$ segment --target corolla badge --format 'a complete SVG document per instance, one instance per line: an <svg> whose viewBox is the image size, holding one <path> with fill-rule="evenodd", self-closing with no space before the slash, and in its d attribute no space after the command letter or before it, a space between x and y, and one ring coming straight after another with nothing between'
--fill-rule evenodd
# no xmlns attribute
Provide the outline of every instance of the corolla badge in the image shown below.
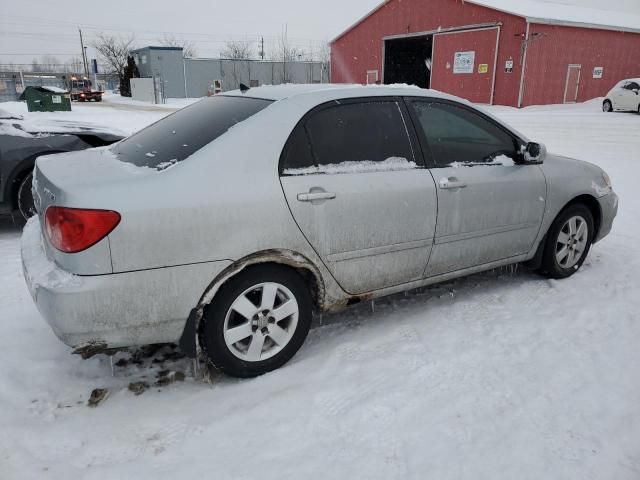
<svg viewBox="0 0 640 480"><path fill-rule="evenodd" d="M49 198L51 202L55 202L56 197L55 196L49 189L45 187L43 190L44 192Z"/></svg>

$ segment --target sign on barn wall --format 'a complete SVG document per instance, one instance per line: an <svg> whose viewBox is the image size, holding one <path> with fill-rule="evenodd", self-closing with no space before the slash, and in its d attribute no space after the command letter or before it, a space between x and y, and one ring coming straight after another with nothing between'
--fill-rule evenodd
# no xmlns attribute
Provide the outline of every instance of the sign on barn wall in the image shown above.
<svg viewBox="0 0 640 480"><path fill-rule="evenodd" d="M596 79L602 79L603 77L604 67L594 67L593 72L593 78Z"/></svg>
<svg viewBox="0 0 640 480"><path fill-rule="evenodd" d="M453 74L470 74L474 73L475 59L475 51L469 51L465 52L456 52L454 56L454 61Z"/></svg>
<svg viewBox="0 0 640 480"><path fill-rule="evenodd" d="M513 71L514 65L514 61L511 59L510 59L505 62L505 73L512 73Z"/></svg>

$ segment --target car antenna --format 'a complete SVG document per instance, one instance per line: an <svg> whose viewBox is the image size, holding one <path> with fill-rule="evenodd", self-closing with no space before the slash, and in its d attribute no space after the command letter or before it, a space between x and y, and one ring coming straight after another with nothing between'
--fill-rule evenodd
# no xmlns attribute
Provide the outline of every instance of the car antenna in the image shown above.
<svg viewBox="0 0 640 480"><path fill-rule="evenodd" d="M245 93L250 90L250 87L249 87L243 83L242 84L241 82L239 87L241 92L244 93Z"/></svg>

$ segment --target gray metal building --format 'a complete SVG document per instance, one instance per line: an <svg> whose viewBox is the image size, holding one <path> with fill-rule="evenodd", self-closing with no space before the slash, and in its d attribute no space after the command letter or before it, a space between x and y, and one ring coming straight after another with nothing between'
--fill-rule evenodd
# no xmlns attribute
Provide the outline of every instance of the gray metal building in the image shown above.
<svg viewBox="0 0 640 480"><path fill-rule="evenodd" d="M245 60L183 58L181 47L156 47L150 46L132 51L141 76L155 79L165 98L202 97L214 92L216 81L220 83L223 91L237 89L241 83L251 86L255 86L286 83L329 83L328 64L320 62L308 62L304 61L284 62Z"/></svg>
<svg viewBox="0 0 640 480"><path fill-rule="evenodd" d="M154 78L159 85L165 98L184 98L184 69L182 48L178 47L162 47L148 46L131 52L139 71L141 77L146 78Z"/></svg>

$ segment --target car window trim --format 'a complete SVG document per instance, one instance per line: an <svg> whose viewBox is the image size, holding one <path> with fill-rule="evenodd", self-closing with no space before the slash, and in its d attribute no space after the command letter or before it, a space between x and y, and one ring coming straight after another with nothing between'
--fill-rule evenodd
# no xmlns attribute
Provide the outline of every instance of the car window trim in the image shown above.
<svg viewBox="0 0 640 480"><path fill-rule="evenodd" d="M420 142L422 146L422 150L428 152L431 166L428 168L449 168L450 164L443 165L438 164L425 133L420 125L420 121L413 103L434 103L454 106L460 108L477 115L502 131L512 138L517 155L521 147L527 143L524 140L506 127L480 111L458 102L447 99L435 97L415 96L404 96L405 100ZM487 166L481 163L471 164L469 166Z"/></svg>
<svg viewBox="0 0 640 480"><path fill-rule="evenodd" d="M281 152L278 167L278 173L280 177L292 176L284 173L285 168L284 163L294 133L298 128L302 128L314 161L314 166L319 166L312 147L306 126L308 119L316 113L343 105L391 102L397 104L402 118L406 135L412 152L414 157L413 160L416 164L416 168L421 169L428 168L423 155L419 140L416 135L415 128L409 110L406 106L403 97L399 96L367 96L363 97L355 97L336 99L317 105L304 114L291 131Z"/></svg>

